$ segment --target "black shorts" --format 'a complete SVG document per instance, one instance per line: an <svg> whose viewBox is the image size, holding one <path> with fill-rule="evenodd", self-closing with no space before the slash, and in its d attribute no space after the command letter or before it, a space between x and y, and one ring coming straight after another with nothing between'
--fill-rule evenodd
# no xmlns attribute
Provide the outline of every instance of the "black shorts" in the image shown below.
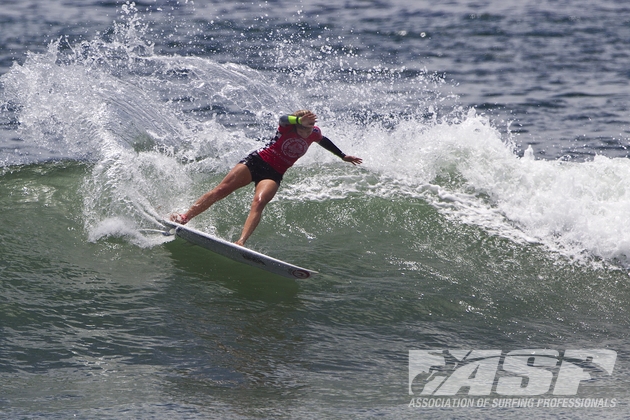
<svg viewBox="0 0 630 420"><path fill-rule="evenodd" d="M247 166L256 185L261 181L266 179L270 179L280 184L284 174L279 173L260 157L257 152L253 152L239 162Z"/></svg>

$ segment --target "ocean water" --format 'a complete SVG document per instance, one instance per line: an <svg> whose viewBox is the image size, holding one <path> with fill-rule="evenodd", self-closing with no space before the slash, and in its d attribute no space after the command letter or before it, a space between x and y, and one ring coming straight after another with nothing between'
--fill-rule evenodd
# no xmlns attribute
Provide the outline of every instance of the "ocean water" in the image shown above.
<svg viewBox="0 0 630 420"><path fill-rule="evenodd" d="M299 1L232 2L194 1L3 0L0 4L0 414L1 418L214 418L221 419L266 418L627 418L630 414L630 192L629 125L630 70L630 5L614 0ZM364 164L354 168L316 145L291 169L247 246L321 273L316 278L294 282L224 259L176 238L160 235L157 219L187 206L221 179L236 162L274 136L278 116L305 107L318 113L321 130L345 152L364 158ZM235 241L247 214L253 191L245 187L191 222L192 226ZM414 364L442 358L448 363L431 371L453 379L473 365L452 394L424 393L432 376L411 374ZM577 389L559 396L565 366L573 367ZM501 361L491 373L488 390L478 391L489 359ZM466 362L490 350L503 354ZM518 380L510 393L501 385ZM597 354L617 355L606 363Z"/></svg>

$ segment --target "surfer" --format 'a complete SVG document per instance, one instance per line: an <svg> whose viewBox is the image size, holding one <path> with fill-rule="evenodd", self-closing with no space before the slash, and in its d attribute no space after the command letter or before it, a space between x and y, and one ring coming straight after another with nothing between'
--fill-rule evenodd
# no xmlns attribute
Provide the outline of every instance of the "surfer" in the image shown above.
<svg viewBox="0 0 630 420"><path fill-rule="evenodd" d="M356 165L362 163L362 159L354 156L346 155L326 137L322 135L321 130L316 126L317 116L309 110L301 110L289 115L285 115L280 118L278 130L273 140L262 148L249 154L234 167L217 186L203 195L184 213L171 215L170 219L175 222L184 224L236 190L254 182L256 187L250 211L245 223L240 238L234 243L243 246L260 222L262 211L275 195L278 190L284 174L299 158L305 154L311 144L315 142L345 161Z"/></svg>

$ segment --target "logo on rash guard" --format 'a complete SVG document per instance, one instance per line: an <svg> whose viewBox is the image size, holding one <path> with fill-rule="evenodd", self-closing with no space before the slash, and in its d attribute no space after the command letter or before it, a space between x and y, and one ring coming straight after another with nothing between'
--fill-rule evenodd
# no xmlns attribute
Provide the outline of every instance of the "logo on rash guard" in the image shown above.
<svg viewBox="0 0 630 420"><path fill-rule="evenodd" d="M289 138L283 142L282 147L282 153L288 157L292 159L296 159L304 155L308 149L308 144L305 140L298 138Z"/></svg>

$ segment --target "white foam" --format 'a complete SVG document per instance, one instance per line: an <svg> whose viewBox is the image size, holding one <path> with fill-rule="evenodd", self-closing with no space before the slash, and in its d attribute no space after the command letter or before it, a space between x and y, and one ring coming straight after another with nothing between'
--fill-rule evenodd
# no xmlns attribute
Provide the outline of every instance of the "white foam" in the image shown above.
<svg viewBox="0 0 630 420"><path fill-rule="evenodd" d="M167 236L160 233L156 229L156 232L148 232L144 231L137 226L133 220L120 217L111 217L101 221L89 231L88 241L95 242L107 238L121 238L131 243L140 247L147 248L155 246L173 240L174 236Z"/></svg>
<svg viewBox="0 0 630 420"><path fill-rule="evenodd" d="M142 37L143 26L132 12L127 24L117 24L112 42L96 40L71 46L74 56L63 56L58 42L52 43L46 54L30 54L23 65L16 65L2 77L3 101L12 105L18 117L23 150L39 150L37 157L20 154L0 160L12 164L55 158L87 160L95 164L83 187L85 224L90 240L119 235L142 246L147 243L140 230L153 227L156 219L178 209L183 209L209 188L208 178L224 174L247 152L261 146L261 138L272 138L277 114L297 109L300 101L310 102L320 116L320 127L344 152L364 158L364 166L355 169L315 146L297 165L309 174L284 184L276 200L327 200L362 194L394 199L423 198L447 216L521 243L537 242L576 260L588 255L630 263L630 193L626 187L630 174L630 160L601 157L582 163L535 160L531 148L519 159L510 143L482 115L438 108L444 98L430 89L434 80L424 75L399 87L395 69L384 73L376 70L357 82L329 81L327 65L310 64L308 73L300 74L300 86L292 88L266 79L262 73L241 65L217 63L207 58L158 56ZM202 107L219 104L228 114L234 110L251 120L233 127L216 121L217 115L198 119L183 112L181 105L163 99L185 97ZM302 92L303 78L313 78Z"/></svg>
<svg viewBox="0 0 630 420"><path fill-rule="evenodd" d="M392 131L374 129L365 133L356 153L365 157L365 167L380 174L381 183L379 187L366 189L365 193L383 196L422 196L447 215L516 241L542 243L551 249L571 258L580 260L592 256L618 261L626 265L630 262L630 188L627 181L630 176L630 160L598 156L591 162L573 162L536 160L530 146L521 159L517 156L511 143L503 140L487 119L471 111L461 123L444 122L433 125L424 125L415 121L403 121Z"/></svg>

